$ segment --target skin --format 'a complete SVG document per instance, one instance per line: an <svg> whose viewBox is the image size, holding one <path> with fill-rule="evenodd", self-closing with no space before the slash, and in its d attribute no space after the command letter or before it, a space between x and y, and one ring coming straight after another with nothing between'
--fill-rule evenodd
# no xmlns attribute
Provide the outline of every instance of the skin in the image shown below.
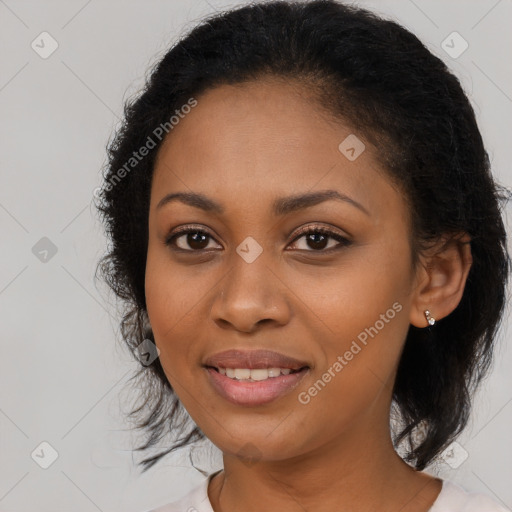
<svg viewBox="0 0 512 512"><path fill-rule="evenodd" d="M471 262L469 244L455 243L434 247L413 267L410 242L410 214L404 197L381 167L378 151L363 137L367 149L353 162L349 161L337 148L352 131L349 126L328 117L301 88L278 80L268 79L235 86L220 86L197 97L198 105L175 126L159 152L152 181L146 278L147 309L165 373L186 409L205 435L223 452L224 470L210 481L208 492L214 512L270 510L291 511L343 511L426 512L441 491L441 481L411 468L396 454L391 441L389 422L392 386L409 325L426 327L425 308L438 320L449 314L459 304ZM232 348L275 350L309 363L310 369L297 388L269 404L248 407L230 404L213 389L202 363L208 356ZM359 334L378 320L397 302L402 308L326 386L305 405L298 401L299 392L308 390L348 349ZM273 215L271 205L275 198L329 189L336 190L361 204L367 213L347 201L329 200L281 217ZM204 211L176 200L157 208L162 197L175 192L200 192L224 206L223 214ZM203 245L188 245L186 234L174 242L189 253L178 252L164 242L178 227L190 224L209 233ZM329 237L320 249L305 236L297 239L298 227L325 227L351 241L344 245ZM250 235L264 250L254 262L248 264L235 250ZM331 246L340 249L325 254Z"/></svg>

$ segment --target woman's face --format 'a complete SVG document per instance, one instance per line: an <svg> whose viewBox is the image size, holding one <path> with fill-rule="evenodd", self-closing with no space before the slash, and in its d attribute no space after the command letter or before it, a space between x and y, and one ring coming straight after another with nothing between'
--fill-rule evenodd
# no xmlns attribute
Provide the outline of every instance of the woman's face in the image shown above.
<svg viewBox="0 0 512 512"><path fill-rule="evenodd" d="M367 142L364 151L350 129L321 115L315 104L282 82L268 81L216 88L197 98L198 104L174 126L158 154L151 192L146 280L147 309L165 373L184 406L207 437L228 455L240 453L263 460L282 460L333 445L339 441L389 429L388 413L395 371L409 326L415 275L411 260L409 213L404 198L381 169L378 151ZM164 197L177 193L201 195L201 200L189 195L189 201ZM280 360L275 354L249 353L256 350L275 352L296 361ZM234 357L216 357L221 351L236 350ZM171 236L188 225L190 233ZM245 370L234 374L225 368ZM323 199L317 194L332 190Z"/></svg>

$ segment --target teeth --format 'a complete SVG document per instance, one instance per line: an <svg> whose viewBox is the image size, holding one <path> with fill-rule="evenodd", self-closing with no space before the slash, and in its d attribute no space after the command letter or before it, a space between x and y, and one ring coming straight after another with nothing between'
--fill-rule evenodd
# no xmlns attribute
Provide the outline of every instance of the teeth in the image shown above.
<svg viewBox="0 0 512 512"><path fill-rule="evenodd" d="M276 368L260 369L222 368L218 368L219 373L233 379L240 380L261 381L280 376L281 375L289 375L292 370L288 368Z"/></svg>
<svg viewBox="0 0 512 512"><path fill-rule="evenodd" d="M277 368L269 368L267 371L268 377L276 377L280 375L281 373L281 369ZM285 372L289 369L283 369L283 372ZM285 374L287 374L286 372Z"/></svg>
<svg viewBox="0 0 512 512"><path fill-rule="evenodd" d="M239 380L246 380L250 378L251 378L251 370L249 369L234 369L234 377Z"/></svg>
<svg viewBox="0 0 512 512"><path fill-rule="evenodd" d="M272 376L273 377L278 375L270 375L270 373L268 369L252 369L250 372L250 378L255 381L260 381L265 380Z"/></svg>

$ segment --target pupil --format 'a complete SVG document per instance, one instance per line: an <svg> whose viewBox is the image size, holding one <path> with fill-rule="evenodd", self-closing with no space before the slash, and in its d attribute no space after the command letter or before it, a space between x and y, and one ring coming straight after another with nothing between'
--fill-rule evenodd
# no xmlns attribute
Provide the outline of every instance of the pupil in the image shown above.
<svg viewBox="0 0 512 512"><path fill-rule="evenodd" d="M317 249L321 249L325 248L327 244L326 243L327 238L324 234L320 233L312 233L308 235L308 241L313 243L313 246L310 245L311 248ZM322 239L320 242L316 237L321 237Z"/></svg>
<svg viewBox="0 0 512 512"><path fill-rule="evenodd" d="M201 249L205 248L208 244L208 241L206 240L208 235L196 232L197 233L189 233L187 239L188 237L187 243L188 243L190 247L197 249Z"/></svg>

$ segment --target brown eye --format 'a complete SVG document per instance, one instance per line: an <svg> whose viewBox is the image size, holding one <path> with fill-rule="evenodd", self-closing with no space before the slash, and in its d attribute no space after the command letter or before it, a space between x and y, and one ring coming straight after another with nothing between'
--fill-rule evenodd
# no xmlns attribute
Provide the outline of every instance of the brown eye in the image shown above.
<svg viewBox="0 0 512 512"><path fill-rule="evenodd" d="M198 229L185 228L174 234L166 239L166 245L173 246L182 251L197 252L208 248L209 242L214 239L205 231Z"/></svg>
<svg viewBox="0 0 512 512"><path fill-rule="evenodd" d="M331 249L335 250L343 246L346 246L350 244L349 240L338 233L321 227L312 228L310 227L301 231L297 237L295 238L293 243L295 243L302 238L305 238L305 242L303 247L297 249L312 252L330 252ZM334 243L329 246L329 242L333 242L335 241L339 243Z"/></svg>

